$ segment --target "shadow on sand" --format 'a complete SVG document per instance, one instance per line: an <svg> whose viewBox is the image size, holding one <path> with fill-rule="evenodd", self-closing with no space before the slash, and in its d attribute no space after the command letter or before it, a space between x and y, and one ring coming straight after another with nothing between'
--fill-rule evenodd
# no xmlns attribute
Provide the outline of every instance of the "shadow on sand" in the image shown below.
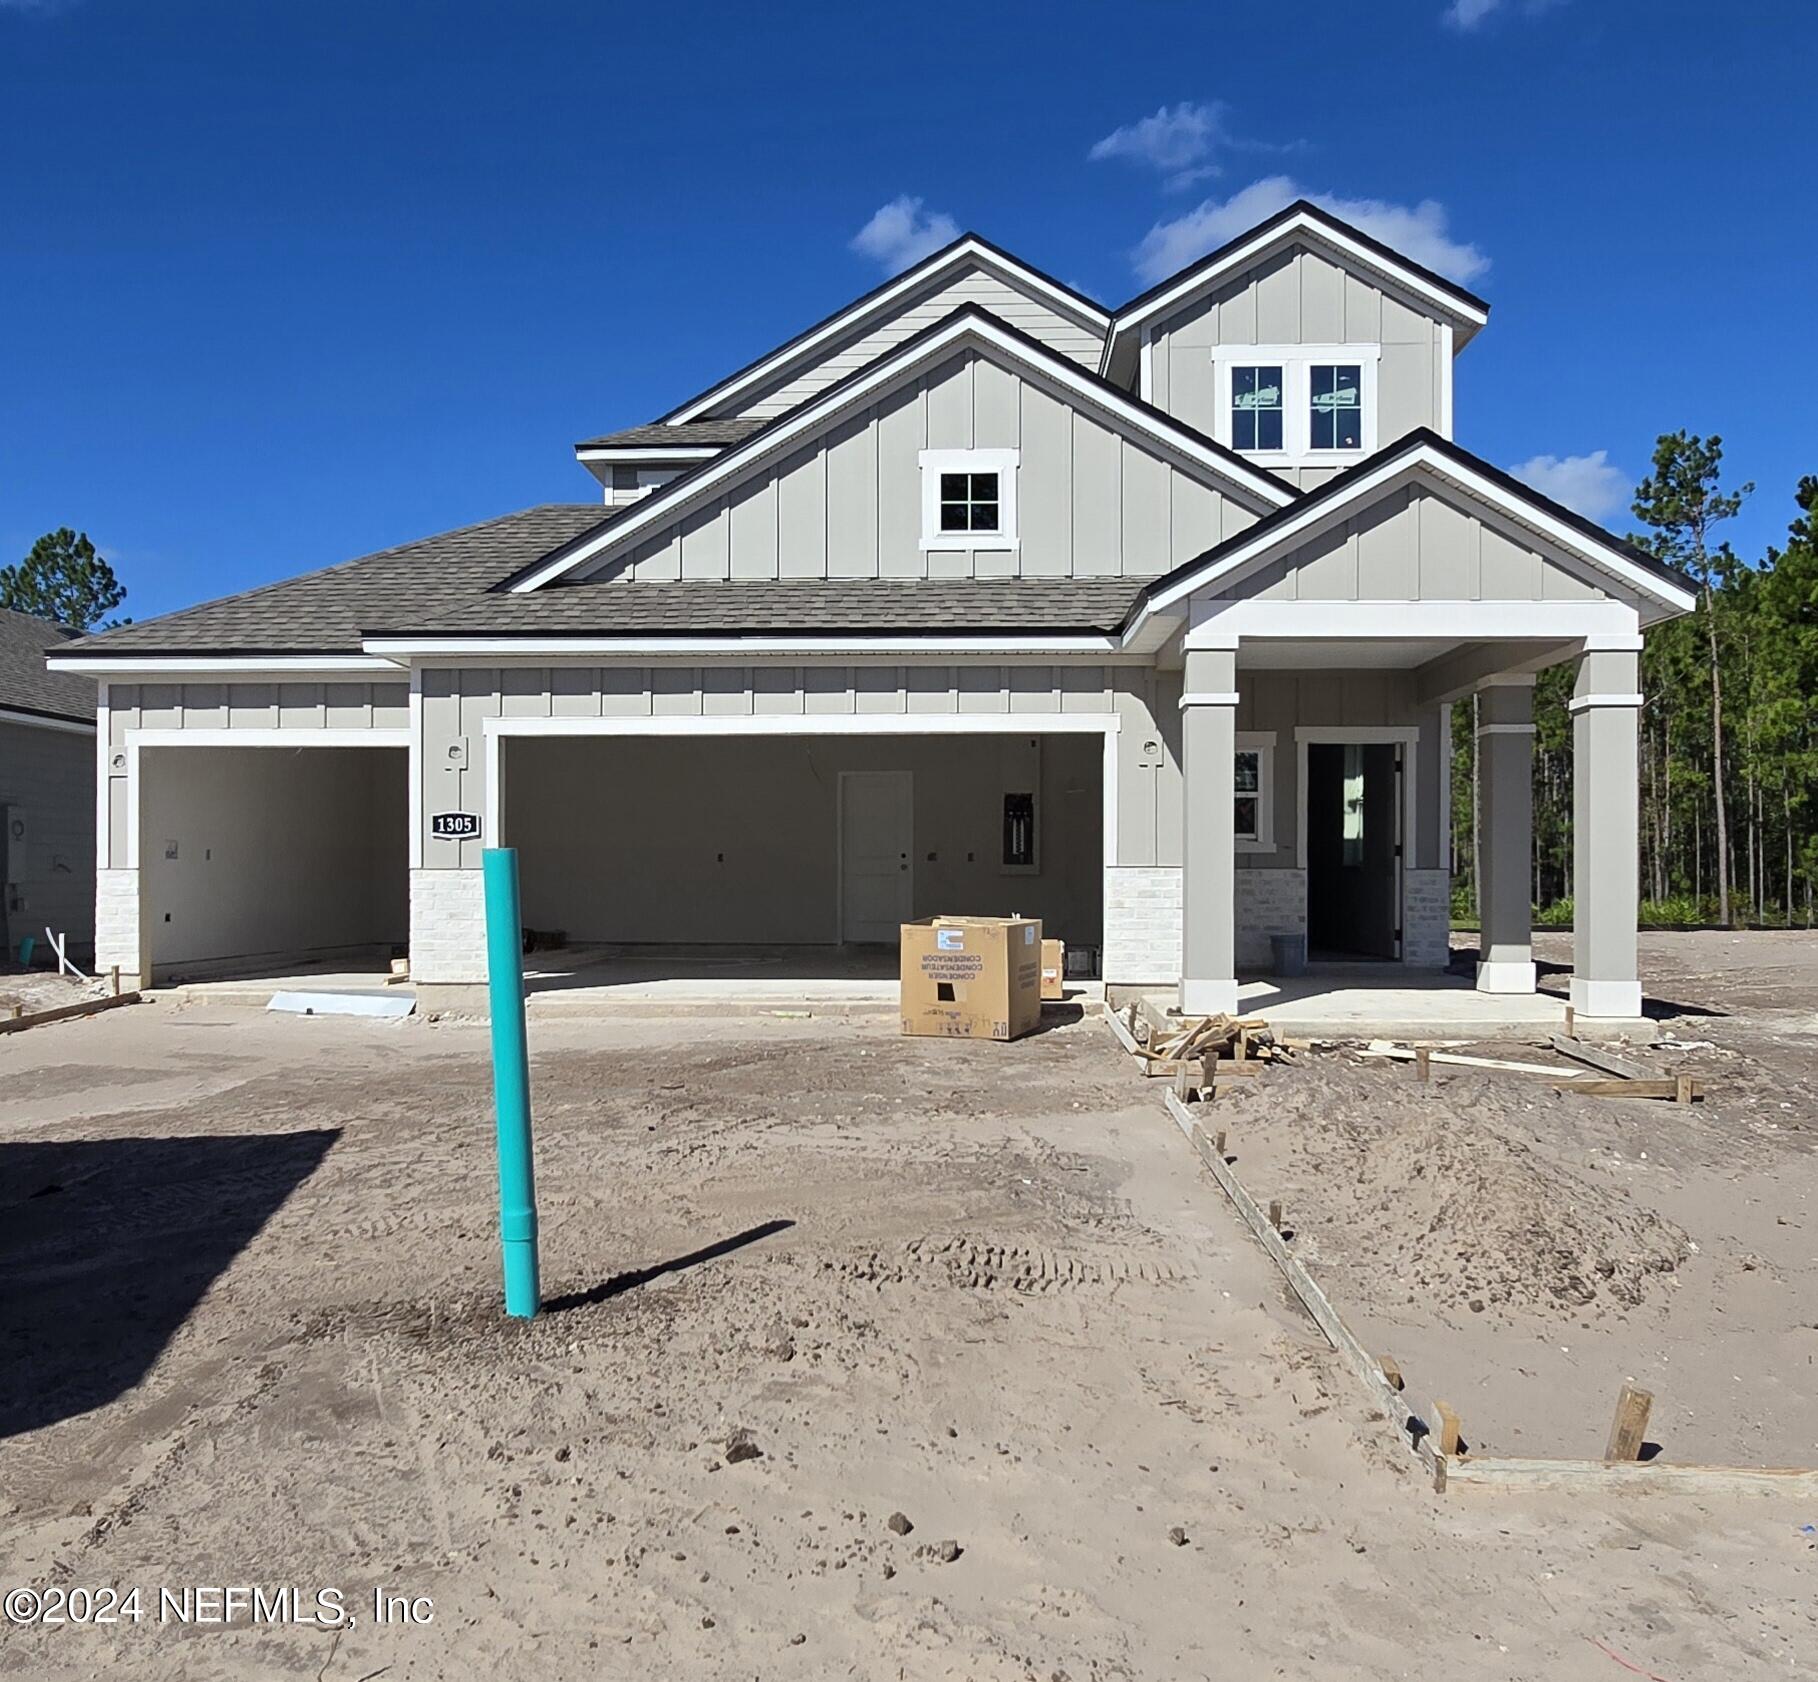
<svg viewBox="0 0 1818 1682"><path fill-rule="evenodd" d="M276 1134L0 1143L0 1438L38 1429L105 1405L139 1382L209 1287L324 1158L339 1136L338 1128Z"/></svg>
<svg viewBox="0 0 1818 1682"><path fill-rule="evenodd" d="M597 1305L643 1286L665 1275L679 1273L734 1252L792 1228L797 1223L788 1219L772 1219L696 1250L646 1267L617 1274L586 1290L566 1293L547 1299L542 1305L543 1313L562 1312Z"/></svg>

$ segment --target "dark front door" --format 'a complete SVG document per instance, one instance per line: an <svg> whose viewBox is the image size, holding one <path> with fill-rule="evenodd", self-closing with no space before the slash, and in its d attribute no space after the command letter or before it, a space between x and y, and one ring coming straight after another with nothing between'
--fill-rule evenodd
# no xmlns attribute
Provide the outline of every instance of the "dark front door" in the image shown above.
<svg viewBox="0 0 1818 1682"><path fill-rule="evenodd" d="M1400 955L1401 747L1391 743L1315 743L1307 745L1307 844L1309 952L1314 958L1396 960Z"/></svg>

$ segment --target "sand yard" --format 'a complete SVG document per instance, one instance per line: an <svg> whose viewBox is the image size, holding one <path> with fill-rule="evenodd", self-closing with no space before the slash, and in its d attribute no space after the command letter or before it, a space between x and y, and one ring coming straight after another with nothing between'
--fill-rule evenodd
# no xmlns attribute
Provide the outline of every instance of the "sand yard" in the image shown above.
<svg viewBox="0 0 1818 1682"><path fill-rule="evenodd" d="M559 1021L532 1030L547 1313L527 1326L500 1318L486 1031L477 1025L280 1018L229 1006L146 1005L1 1041L0 1584L146 1591L141 1621L0 1629L0 1675L36 1678L973 1677L1605 1678L1799 1675L1814 1648L1812 1512L1782 1501L1434 1494L1414 1474L1100 1022L1070 1013L1014 1046L899 1039L887 1018ZM1596 1455L1623 1377L1656 1389L1653 1435L1672 1458L1818 1464L1815 943L1798 935L1653 937L1643 945L1652 987L1705 1014L1673 1022L1712 1087L1697 1109L1578 1099L1455 1070L1416 1093L1410 1071L1331 1055L1267 1074L1224 1117L1244 1178L1290 1206L1298 1247L1347 1314L1499 1451ZM247 1583L337 1592L347 1620L205 1624L158 1615L158 1589ZM419 1609L378 1620L374 1590Z"/></svg>

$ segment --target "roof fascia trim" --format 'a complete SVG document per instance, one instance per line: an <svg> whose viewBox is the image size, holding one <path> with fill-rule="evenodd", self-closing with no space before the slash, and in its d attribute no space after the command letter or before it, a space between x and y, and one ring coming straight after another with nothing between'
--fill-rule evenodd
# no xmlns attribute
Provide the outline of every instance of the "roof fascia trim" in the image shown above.
<svg viewBox="0 0 1818 1682"><path fill-rule="evenodd" d="M1488 309L1446 289L1382 251L1363 245L1339 224L1302 207L1280 221L1263 224L1215 257L1187 267L1171 282L1122 306L1113 316L1101 361L1101 372L1109 368L1116 344L1126 333L1170 311L1193 294L1257 262L1274 247L1304 237L1323 242L1354 263L1385 276L1435 309L1444 319L1472 334L1488 322Z"/></svg>
<svg viewBox="0 0 1818 1682"><path fill-rule="evenodd" d="M702 418L705 410L718 407L747 388L776 376L795 362L805 359L813 350L891 304L949 268L980 261L1010 271L1032 290L1043 295L1063 312L1105 335L1112 325L1112 314L976 235L970 233L842 309L659 419L661 424L679 424Z"/></svg>

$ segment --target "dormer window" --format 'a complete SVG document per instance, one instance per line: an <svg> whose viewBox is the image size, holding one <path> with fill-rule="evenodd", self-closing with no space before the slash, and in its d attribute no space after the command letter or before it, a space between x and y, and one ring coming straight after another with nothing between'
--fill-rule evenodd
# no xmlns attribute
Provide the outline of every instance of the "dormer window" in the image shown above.
<svg viewBox="0 0 1818 1682"><path fill-rule="evenodd" d="M1017 450L925 450L920 453L923 514L922 549L930 550L1012 549L1016 547L1016 490Z"/></svg>
<svg viewBox="0 0 1818 1682"><path fill-rule="evenodd" d="M1309 368L1310 401L1309 406L1310 448L1314 450L1359 450L1362 446L1362 370L1359 364L1311 364Z"/></svg>
<svg viewBox="0 0 1818 1682"><path fill-rule="evenodd" d="M1215 411L1218 441L1269 466L1293 466L1359 458L1376 448L1376 388L1380 346L1265 346L1223 345L1211 350L1218 401Z"/></svg>
<svg viewBox="0 0 1818 1682"><path fill-rule="evenodd" d="M1278 452L1284 447L1284 386L1282 365L1234 364L1230 370L1232 447L1245 453Z"/></svg>

